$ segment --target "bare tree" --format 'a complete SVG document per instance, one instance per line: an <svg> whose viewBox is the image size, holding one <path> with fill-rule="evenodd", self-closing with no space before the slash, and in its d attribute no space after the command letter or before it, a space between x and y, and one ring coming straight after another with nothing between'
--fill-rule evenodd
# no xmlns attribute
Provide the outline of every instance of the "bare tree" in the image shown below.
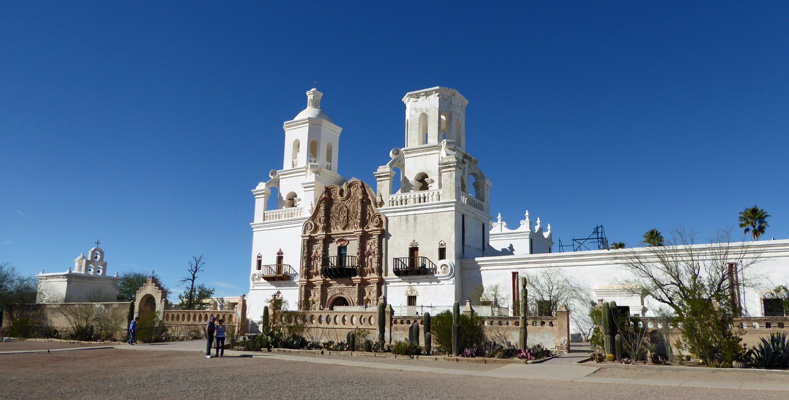
<svg viewBox="0 0 789 400"><path fill-rule="evenodd" d="M0 310L7 314L9 320L14 321L25 308L25 304L35 303L37 286L35 278L29 277L22 277L9 263L0 263Z"/></svg>
<svg viewBox="0 0 789 400"><path fill-rule="evenodd" d="M471 296L480 303L483 302L490 304L492 313L494 309L498 310L504 305L508 304L509 297L501 287L499 284L495 284L485 287L479 284L472 291Z"/></svg>
<svg viewBox="0 0 789 400"><path fill-rule="evenodd" d="M720 302L724 299L735 300L741 287L751 287L757 284L755 277L750 274L751 267L760 261L761 254L746 244L734 246L729 231L718 232L706 245L701 245L696 242L696 234L692 232L687 233L680 228L672 232L672 239L667 242L665 246L652 246L640 249L632 249L620 254L619 262L635 277L622 282L639 294L644 291L655 300L670 307L676 314L681 314L686 299L713 299Z"/></svg>
<svg viewBox="0 0 789 400"><path fill-rule="evenodd" d="M579 330L584 337L588 338L594 326L593 322L588 312L590 305L593 301L589 288L574 278L568 275L559 268L548 268L532 274L526 274L529 292L528 304L532 314L543 315L556 315L557 309L563 305L570 311L570 320Z"/></svg>
<svg viewBox="0 0 789 400"><path fill-rule="evenodd" d="M666 246L653 246L642 249L635 249L622 253L620 262L634 277L624 282L635 293L646 293L656 301L669 307L673 313L673 321L682 324L682 333L677 345L685 348L698 357L707 365L714 366L731 365L732 361L743 359L745 352L738 335L730 329L734 322L734 318L740 314L740 291L742 287L754 287L757 282L751 271L753 265L760 261L761 254L745 243L733 244L727 231L720 232L705 245L696 244L696 234L677 229Z"/></svg>
<svg viewBox="0 0 789 400"><path fill-rule="evenodd" d="M180 283L188 283L189 287L182 300L184 304L185 309L195 309L195 283L200 273L205 271L205 262L202 255L199 256L192 256L192 261L189 261L189 267L187 270L188 275L181 280Z"/></svg>

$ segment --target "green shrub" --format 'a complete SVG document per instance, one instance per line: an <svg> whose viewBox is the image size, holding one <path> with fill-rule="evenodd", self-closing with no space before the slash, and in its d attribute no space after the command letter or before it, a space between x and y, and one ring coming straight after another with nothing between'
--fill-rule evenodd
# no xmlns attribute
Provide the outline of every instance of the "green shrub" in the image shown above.
<svg viewBox="0 0 789 400"><path fill-rule="evenodd" d="M418 344L405 341L397 341L392 349L392 353L398 355L405 355L409 356L420 355L422 352L422 348Z"/></svg>
<svg viewBox="0 0 789 400"><path fill-rule="evenodd" d="M161 342L165 341L167 330L162 321L158 317L158 313L151 312L142 314L138 323L138 339L140 342L149 343Z"/></svg>
<svg viewBox="0 0 789 400"><path fill-rule="evenodd" d="M461 353L465 349L476 347L481 347L485 341L483 326L484 320L475 314L470 315L460 314L460 321L461 337L460 348ZM445 311L436 315L431 318L431 332L433 341L439 344L435 350L444 349L452 349L452 335L451 331L453 323L451 311Z"/></svg>
<svg viewBox="0 0 789 400"><path fill-rule="evenodd" d="M9 330L8 335L14 337L26 338L33 337L36 329L35 321L31 318L24 317L20 317L12 323Z"/></svg>
<svg viewBox="0 0 789 400"><path fill-rule="evenodd" d="M93 341L94 331L94 327L91 325L76 325L73 331L69 337L73 340L84 341Z"/></svg>
<svg viewBox="0 0 789 400"><path fill-rule="evenodd" d="M684 347L700 359L705 365L713 367L731 366L733 361L746 361L746 349L741 343L741 338L738 333L732 331L730 327L734 324L733 313L726 307L716 308L711 301L704 299L685 299L682 308L682 315L676 318L676 322L681 322L683 327L681 337L677 344L678 348ZM726 304L722 300L719 304Z"/></svg>
<svg viewBox="0 0 789 400"><path fill-rule="evenodd" d="M296 334L292 334L280 341L279 347L290 349L300 349L306 347L308 341L303 337Z"/></svg>

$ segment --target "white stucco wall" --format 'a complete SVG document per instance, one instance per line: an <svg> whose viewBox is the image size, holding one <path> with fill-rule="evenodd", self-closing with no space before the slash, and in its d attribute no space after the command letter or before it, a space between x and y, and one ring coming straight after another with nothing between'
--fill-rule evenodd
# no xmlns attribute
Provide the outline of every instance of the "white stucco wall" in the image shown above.
<svg viewBox="0 0 789 400"><path fill-rule="evenodd" d="M120 279L117 277L85 274L69 271L65 273L59 273L41 274L37 275L38 283L37 303L54 303L73 302L96 301L115 301L117 297L118 286Z"/></svg>
<svg viewBox="0 0 789 400"><path fill-rule="evenodd" d="M619 289L617 296L601 297L594 291L604 294L632 275L619 263L625 251L649 251L648 249L608 250L512 256L486 257L462 261L461 267L463 276L463 299L470 298L472 288L480 284L486 287L498 284L512 300L510 272L517 271L520 276L537 273L542 270L553 268L559 268L566 274L587 287L593 299L602 299L606 301L616 301L619 306L631 306L631 312L641 314L642 308L646 308L646 316L654 316L660 305L649 297L642 299L639 295L627 296ZM744 305L744 314L750 316L763 316L761 299L764 292L780 284L789 283L789 240L731 243L733 249L746 245L752 254L760 254L760 261L752 267L750 273L756 288L743 288L741 295ZM698 249L703 249L704 245L697 245Z"/></svg>

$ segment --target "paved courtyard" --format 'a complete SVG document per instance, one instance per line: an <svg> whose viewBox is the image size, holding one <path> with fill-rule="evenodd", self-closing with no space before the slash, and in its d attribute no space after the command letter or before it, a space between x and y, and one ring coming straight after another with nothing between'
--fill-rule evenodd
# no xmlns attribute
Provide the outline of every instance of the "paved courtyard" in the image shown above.
<svg viewBox="0 0 789 400"><path fill-rule="evenodd" d="M105 346L98 348L67 349L69 344L33 342L0 343L0 399L78 398L82 399L131 398L187 399L202 396L218 396L224 398L364 399L415 398L511 398L557 399L602 397L620 399L668 397L678 399L785 399L789 393L789 373L699 369L611 368L557 364L528 365L516 364L490 364L385 358L271 353L255 353L227 352L224 358L205 359L201 352L202 341L169 344Z"/></svg>

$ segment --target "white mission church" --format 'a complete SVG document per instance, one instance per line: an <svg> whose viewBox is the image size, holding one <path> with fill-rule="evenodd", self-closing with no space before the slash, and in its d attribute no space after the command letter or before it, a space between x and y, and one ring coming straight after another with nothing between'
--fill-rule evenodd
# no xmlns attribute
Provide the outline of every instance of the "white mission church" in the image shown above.
<svg viewBox="0 0 789 400"><path fill-rule="evenodd" d="M494 222L489 209L492 184L483 172L483 164L466 147L465 111L468 101L455 89L436 87L407 93L403 99L406 107L405 142L401 148L393 148L374 174L376 181L375 189L354 178L349 181L338 174L341 129L321 108L322 93L315 89L307 91L307 107L284 125L285 136L282 168L270 171L269 179L252 190L255 198L248 319L257 323L272 296L281 296L293 310L351 309L374 306L385 296L398 315L411 315L428 311L435 313L472 298L477 288L498 285L509 299L517 298L510 293L515 277L548 268L560 268L589 287L593 299L614 300L641 315L650 315L656 308L644 295L634 295L617 284L624 273L617 261L615 251L600 250L554 254L551 227L530 219L528 212L515 230L499 218ZM789 284L789 239L747 243L762 253L762 261L755 268L758 275L777 284ZM742 288L740 293L744 314L763 316L765 289ZM399 180L399 190L392 194L393 180ZM479 313L491 312L483 307L475 307Z"/></svg>

